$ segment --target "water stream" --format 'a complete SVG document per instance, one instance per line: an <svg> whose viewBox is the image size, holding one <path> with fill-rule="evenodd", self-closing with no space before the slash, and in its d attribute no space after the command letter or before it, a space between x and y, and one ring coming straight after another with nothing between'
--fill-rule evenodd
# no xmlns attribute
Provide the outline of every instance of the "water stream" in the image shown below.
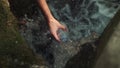
<svg viewBox="0 0 120 68"><path fill-rule="evenodd" d="M95 41L101 34L102 33L109 22L110 20L114 15L120 7L120 1L118 0L111 0L107 1L101 0L47 0L48 3L51 11L55 18L63 24L67 26L68 30L68 32L60 31L60 37L62 41L63 42L59 43L53 38L54 37L50 34L46 19L44 18L43 14L40 9L36 6L33 5L33 6L29 8L33 11L34 9L34 12L30 14L28 13L27 12L24 16L24 19L28 22L24 25L21 25L20 28L20 32L21 34L26 40L35 53L38 54L43 55L43 56L46 60L46 66L48 66L48 68L64 68L68 60L77 54L79 51L83 50L83 52L84 54L84 51L87 52L85 56L90 56L87 54L91 53L91 49L88 48L91 47L89 48L93 47L92 52L95 47L96 46L89 46L87 45L88 50L84 50L85 48L81 46L82 44L90 42L90 43ZM86 65L84 64L82 65L84 65L82 68ZM90 63L89 61L88 65L89 67L89 63ZM94 53L93 51L92 53ZM86 60L87 62L87 59Z"/></svg>

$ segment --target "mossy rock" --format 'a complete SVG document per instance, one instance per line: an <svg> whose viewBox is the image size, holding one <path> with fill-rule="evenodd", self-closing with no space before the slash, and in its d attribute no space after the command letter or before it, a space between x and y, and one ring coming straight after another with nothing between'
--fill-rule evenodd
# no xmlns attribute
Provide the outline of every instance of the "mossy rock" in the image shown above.
<svg viewBox="0 0 120 68"><path fill-rule="evenodd" d="M8 0L2 1L4 0L0 0L0 68L30 68L30 66L35 65L43 65L44 63L44 59L43 61L42 57L37 58L36 56L28 46L24 39L23 39L19 33L17 26L17 21L15 17L13 16L8 7L8 6L5 5L5 1L6 1Z"/></svg>

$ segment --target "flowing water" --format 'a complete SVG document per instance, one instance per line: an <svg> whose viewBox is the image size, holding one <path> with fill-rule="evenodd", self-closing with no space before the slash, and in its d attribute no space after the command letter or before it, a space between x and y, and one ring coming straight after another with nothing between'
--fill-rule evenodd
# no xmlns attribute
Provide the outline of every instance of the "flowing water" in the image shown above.
<svg viewBox="0 0 120 68"><path fill-rule="evenodd" d="M53 37L50 33L49 30L46 19L45 19L43 14L40 9L36 6L31 6L30 9L35 12L33 12L30 14L26 14L25 13L24 18L27 22L25 25L21 25L20 28L20 32L21 34L26 40L35 53L42 55L46 60L46 65L50 68L64 68L68 60L74 56L80 51L86 54L83 56L88 56L87 58L89 58L89 56L94 56L92 53L96 53L95 52L94 48L97 47L93 45L84 47L81 46L82 44L90 42L90 43L93 42L101 35L105 28L108 24L110 20L114 15L120 7L120 1L118 0L105 0L107 1L101 0L61 0L49 0L47 1L51 11L55 18L62 24L66 25L67 29L68 27L68 32L66 32L59 30L60 37L62 41L61 43L58 43ZM83 62L83 67L82 66L79 68L84 68L84 66L88 65L88 68L89 68L90 60L86 65ZM88 59L84 58L87 59L83 61L88 61ZM93 59L93 57L92 58L89 59ZM84 51L81 51L82 50ZM82 62L81 63L82 65Z"/></svg>

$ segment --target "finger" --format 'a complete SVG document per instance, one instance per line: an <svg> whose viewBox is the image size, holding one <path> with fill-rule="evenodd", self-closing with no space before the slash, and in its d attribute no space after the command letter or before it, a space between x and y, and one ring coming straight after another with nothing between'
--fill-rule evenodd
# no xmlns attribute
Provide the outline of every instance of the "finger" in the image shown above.
<svg viewBox="0 0 120 68"><path fill-rule="evenodd" d="M53 33L53 37L54 36L56 40L60 42L60 40L57 34L58 33Z"/></svg>
<svg viewBox="0 0 120 68"><path fill-rule="evenodd" d="M61 29L65 31L68 31L66 27L67 26L60 26L60 30Z"/></svg>

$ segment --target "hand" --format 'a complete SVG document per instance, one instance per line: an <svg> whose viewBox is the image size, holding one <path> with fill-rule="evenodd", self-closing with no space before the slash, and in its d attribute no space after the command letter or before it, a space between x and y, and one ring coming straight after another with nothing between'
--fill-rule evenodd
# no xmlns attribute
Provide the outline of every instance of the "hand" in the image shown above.
<svg viewBox="0 0 120 68"><path fill-rule="evenodd" d="M55 37L56 40L60 42L60 40L59 36L57 32L60 28L61 29L65 31L66 31L66 27L58 22L55 18L50 18L52 19L48 20L49 25L51 34Z"/></svg>

